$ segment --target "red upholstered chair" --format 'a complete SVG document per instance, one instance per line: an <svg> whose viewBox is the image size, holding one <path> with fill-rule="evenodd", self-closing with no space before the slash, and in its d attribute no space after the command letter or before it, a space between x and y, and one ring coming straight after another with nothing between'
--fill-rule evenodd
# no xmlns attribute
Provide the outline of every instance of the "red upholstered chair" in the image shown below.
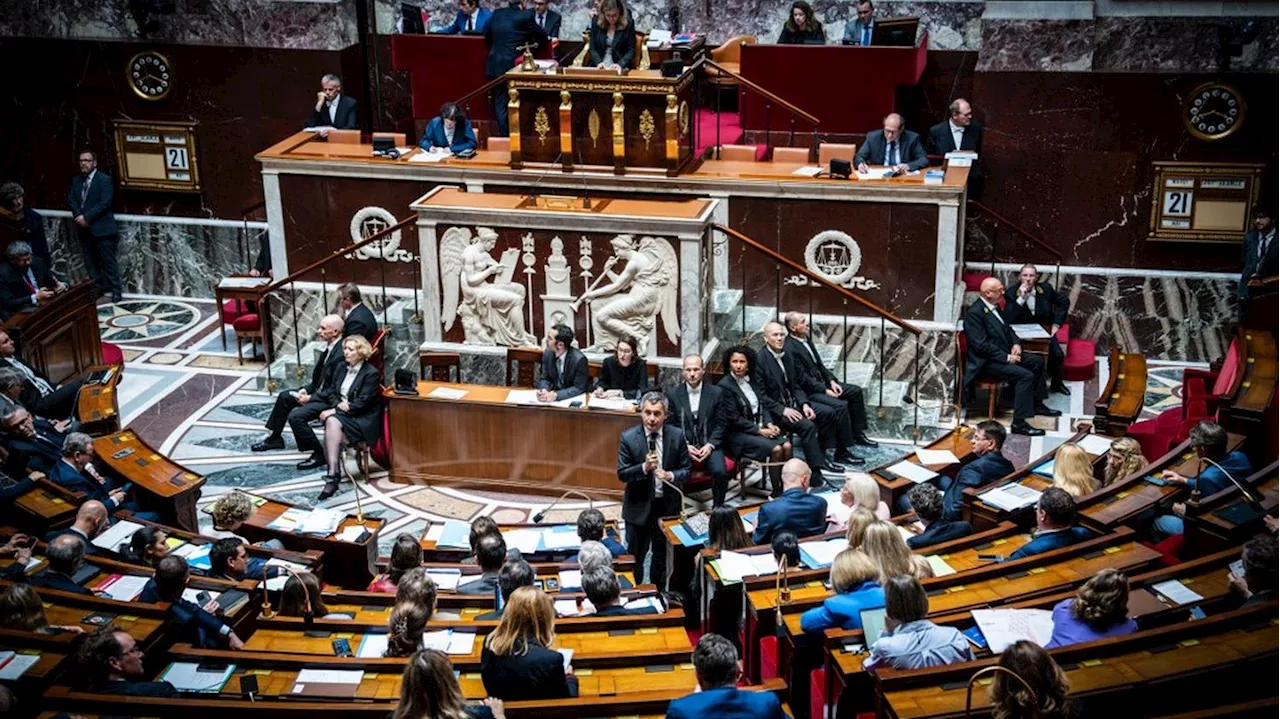
<svg viewBox="0 0 1280 719"><path fill-rule="evenodd" d="M124 365L124 360L122 351L118 346L108 342L101 342L102 358L103 364L114 365Z"/></svg>
<svg viewBox="0 0 1280 719"><path fill-rule="evenodd" d="M260 316L256 314L245 314L233 321L232 325L237 337L236 347L239 363L243 364L242 344L241 340L250 338L255 357L257 353L257 344L260 340L265 344L265 338Z"/></svg>
<svg viewBox="0 0 1280 719"><path fill-rule="evenodd" d="M709 489L713 486L712 474L705 468L705 463L699 462L694 464L689 477L683 486L683 490L687 495ZM733 458L726 457L725 462L730 484L739 477L738 466Z"/></svg>
<svg viewBox="0 0 1280 719"><path fill-rule="evenodd" d="M1162 456L1187 438L1191 429L1202 419L1216 418L1219 407L1233 387L1240 368L1239 340L1235 339L1230 346L1218 372L1188 368L1183 370L1182 406L1162 411L1156 418L1135 423L1127 429L1126 434L1137 440L1142 447L1144 455L1150 458Z"/></svg>
<svg viewBox="0 0 1280 719"><path fill-rule="evenodd" d="M232 299L228 299L223 302L219 308L220 317L222 325L232 324L240 317L253 311L245 301ZM226 349L226 337L224 331L222 339L224 351Z"/></svg>
<svg viewBox="0 0 1280 719"><path fill-rule="evenodd" d="M989 399L988 404L988 418L995 418L999 397L1003 384L1001 380L980 376L974 380L974 390L987 390ZM956 333L957 345L957 368L961 390L962 404L963 402L963 379L967 346L967 338L964 331L960 330Z"/></svg>
<svg viewBox="0 0 1280 719"><path fill-rule="evenodd" d="M827 705L825 674L825 668L819 667L811 671L809 677L809 709L811 717L819 717L824 715L823 710Z"/></svg>

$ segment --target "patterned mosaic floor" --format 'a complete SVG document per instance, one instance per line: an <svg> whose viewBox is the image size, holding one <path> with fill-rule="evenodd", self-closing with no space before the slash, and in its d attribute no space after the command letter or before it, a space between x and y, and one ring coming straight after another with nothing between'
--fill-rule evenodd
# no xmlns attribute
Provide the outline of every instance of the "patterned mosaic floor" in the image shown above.
<svg viewBox="0 0 1280 719"><path fill-rule="evenodd" d="M261 361L237 360L235 335L218 327L212 301L129 296L122 303L100 305L99 316L104 336L122 347L128 364L119 395L126 424L168 455L207 477L201 507L234 488L245 488L264 495L311 506L323 485L322 471L300 472L293 466L306 456L296 451L291 435L285 430L286 450L256 454L248 448L264 436L263 425L272 408L273 397L256 389L254 379L263 366ZM381 540L383 554L399 532L421 533L428 522L490 515L500 522L521 522L548 505L549 497L392 483L383 472L375 472L360 500L365 513L388 521ZM1093 397L1106 378L1105 358L1099 365L1099 377L1087 383L1070 383L1072 396L1051 395L1050 404L1065 413L1056 420L1036 420L1049 434L1038 438L1012 437L1004 452L1017 464L1049 450L1066 439L1077 421L1091 417ZM1181 365L1152 367L1146 410L1151 414L1179 402ZM863 452L869 464L880 464L908 453L910 444L884 441L879 448ZM354 511L357 499L348 483L322 506ZM571 521L587 504L577 500L561 504L546 521ZM730 503L763 501L760 494L732 488ZM607 517L618 518L620 507L616 502L596 502ZM710 492L689 498L692 503L709 506Z"/></svg>

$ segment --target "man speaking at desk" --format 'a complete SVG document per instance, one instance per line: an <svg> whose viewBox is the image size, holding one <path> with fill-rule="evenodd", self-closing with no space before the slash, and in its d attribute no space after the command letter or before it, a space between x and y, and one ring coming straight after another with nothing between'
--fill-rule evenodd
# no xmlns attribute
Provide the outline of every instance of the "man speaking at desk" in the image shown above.
<svg viewBox="0 0 1280 719"><path fill-rule="evenodd" d="M863 144L858 150L855 157L855 164L859 173L867 173L871 164L882 165L892 169L897 174L918 170L928 165L928 159L918 134L904 129L902 117L895 112L884 117L882 129L869 132Z"/></svg>
<svg viewBox="0 0 1280 719"><path fill-rule="evenodd" d="M656 585L660 591L665 589L667 544L660 524L661 517L676 514L681 510L682 497L678 488L689 478L691 466L684 432L679 427L664 425L667 415L667 401L663 393L647 392L641 399L642 424L624 431L620 436L617 476L625 485L621 516L625 520L628 551L636 561L636 583L640 584L640 576L646 552L652 547L653 551L648 582Z"/></svg>
<svg viewBox="0 0 1280 719"><path fill-rule="evenodd" d="M315 105L306 122L306 127L319 128L318 133L321 137L327 137L330 129L358 129L357 104L353 98L342 94L341 78L334 74L326 74L321 81L322 89L317 93Z"/></svg>

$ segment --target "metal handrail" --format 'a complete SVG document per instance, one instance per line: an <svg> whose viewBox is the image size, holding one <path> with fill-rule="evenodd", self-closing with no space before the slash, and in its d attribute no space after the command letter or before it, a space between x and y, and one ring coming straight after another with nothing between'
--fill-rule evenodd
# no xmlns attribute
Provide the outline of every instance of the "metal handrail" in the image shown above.
<svg viewBox="0 0 1280 719"><path fill-rule="evenodd" d="M478 88L468 93L454 102L454 104L461 106L480 94L484 93L501 84L507 81L505 76L500 76L487 82Z"/></svg>
<svg viewBox="0 0 1280 719"><path fill-rule="evenodd" d="M336 250L329 255L308 265L269 285L261 290L261 294L266 294L296 280L301 276L329 263L339 257L348 254L368 245L381 240L392 233L401 229L416 221L418 216L414 215L399 221L387 228L366 238L361 241Z"/></svg>
<svg viewBox="0 0 1280 719"><path fill-rule="evenodd" d="M745 78L740 74L728 69L709 59L703 58L699 63L711 66L718 71L735 79L740 83L763 95L770 100L780 104L791 112L800 116L814 125L815 131L820 122L817 117L801 109L759 85Z"/></svg>

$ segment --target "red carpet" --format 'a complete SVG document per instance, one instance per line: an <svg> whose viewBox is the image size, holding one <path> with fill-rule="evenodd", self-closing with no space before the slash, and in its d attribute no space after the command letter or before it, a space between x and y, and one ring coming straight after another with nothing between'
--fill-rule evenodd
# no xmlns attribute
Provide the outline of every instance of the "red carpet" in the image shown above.
<svg viewBox="0 0 1280 719"><path fill-rule="evenodd" d="M700 155L705 149L716 145L717 120L719 120L719 144L737 144L741 139L743 135L740 116L736 113L726 112L717 114L713 111L700 109L695 112L697 146L696 151Z"/></svg>

